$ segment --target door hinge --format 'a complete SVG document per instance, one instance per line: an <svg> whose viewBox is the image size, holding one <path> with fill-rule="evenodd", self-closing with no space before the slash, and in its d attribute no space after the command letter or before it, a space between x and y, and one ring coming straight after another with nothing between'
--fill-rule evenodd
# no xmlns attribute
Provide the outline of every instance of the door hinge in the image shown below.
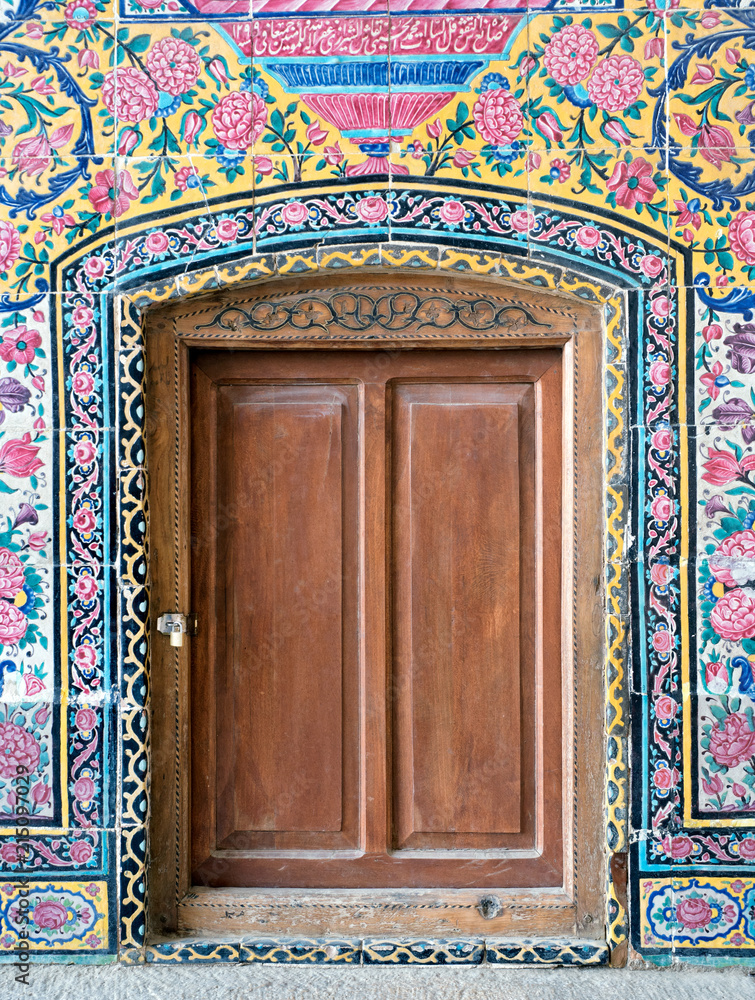
<svg viewBox="0 0 755 1000"><path fill-rule="evenodd" d="M177 647L183 646L183 635L196 636L198 629L198 617L193 613L164 613L157 618L157 631L170 636L170 645Z"/></svg>

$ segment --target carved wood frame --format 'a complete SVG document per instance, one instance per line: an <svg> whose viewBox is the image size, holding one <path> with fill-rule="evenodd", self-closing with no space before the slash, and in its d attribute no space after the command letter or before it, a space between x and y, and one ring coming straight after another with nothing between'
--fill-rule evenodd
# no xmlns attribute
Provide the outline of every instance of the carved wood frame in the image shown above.
<svg viewBox="0 0 755 1000"><path fill-rule="evenodd" d="M185 500L188 495L188 422L180 419L188 404L188 353L200 346L245 348L346 347L514 347L561 346L564 353L564 455L573 454L573 465L564 470L563 627L563 728L565 803L573 802L564 819L565 883L562 890L500 890L503 912L487 920L480 911L480 892L472 890L303 890L205 889L189 886L186 862L188 855L188 772L181 762L189 759L188 674L190 667L190 641L179 650L154 639L151 645L152 708L151 811L149 838L148 940L178 933L214 938L248 935L449 937L453 935L539 937L556 935L603 941L606 894L603 804L605 785L603 644L603 531L595 531L595 512L603 529L603 319L600 307L570 296L503 280L426 272L360 268L358 272L279 278L168 305L147 314L147 462L149 473L151 616L153 636L157 613L170 609L188 610L189 533ZM303 329L290 320L278 329L254 328L253 304L261 300L282 302L296 293L328 294L336 290L397 286L437 291L466 309L475 300L487 303L488 328L447 332L417 318L404 329L333 330L332 323ZM238 308L250 304L247 317Z"/></svg>

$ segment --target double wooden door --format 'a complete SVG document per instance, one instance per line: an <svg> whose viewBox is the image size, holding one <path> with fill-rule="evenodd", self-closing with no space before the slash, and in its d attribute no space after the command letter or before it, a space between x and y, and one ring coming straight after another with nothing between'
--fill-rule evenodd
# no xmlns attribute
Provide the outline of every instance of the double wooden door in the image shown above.
<svg viewBox="0 0 755 1000"><path fill-rule="evenodd" d="M192 604L201 626L192 646L192 881L210 885L302 887L555 886L562 884L561 643L562 350L333 350L196 351L191 364L192 465Z"/></svg>

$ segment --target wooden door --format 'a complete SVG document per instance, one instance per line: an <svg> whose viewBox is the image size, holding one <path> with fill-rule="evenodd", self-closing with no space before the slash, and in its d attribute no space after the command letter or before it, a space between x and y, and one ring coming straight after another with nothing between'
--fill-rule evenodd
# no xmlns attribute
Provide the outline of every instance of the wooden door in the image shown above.
<svg viewBox="0 0 755 1000"><path fill-rule="evenodd" d="M444 887L559 886L563 883L561 736L561 584L562 350L334 350L195 351L191 360L192 459L191 463L192 605L201 622L192 657L192 880L205 885L301 887Z"/></svg>

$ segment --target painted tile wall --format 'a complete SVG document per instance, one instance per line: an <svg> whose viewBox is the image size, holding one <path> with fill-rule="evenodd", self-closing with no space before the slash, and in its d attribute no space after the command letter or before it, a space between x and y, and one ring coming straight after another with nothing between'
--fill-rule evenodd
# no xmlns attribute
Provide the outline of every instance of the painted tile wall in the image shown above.
<svg viewBox="0 0 755 1000"><path fill-rule="evenodd" d="M368 262L459 269L512 276L622 305L628 337L609 347L608 466L615 457L606 518L630 529L614 535L606 626L609 650L607 727L612 778L607 798L609 848L630 848L630 936L633 947L654 961L755 962L755 15L745 6L660 0L578 3L268 0L4 0L0 8L0 830L0 951L11 962L25 941L40 960L112 961L145 959L143 927L148 708L146 613L149 581L143 548L142 355L136 290L151 285L153 299L270 273ZM627 922L614 905L609 937L620 942ZM134 323L116 321L118 296L127 298ZM626 428L630 447L619 453L610 442ZM632 663L619 651L631 624Z"/></svg>

